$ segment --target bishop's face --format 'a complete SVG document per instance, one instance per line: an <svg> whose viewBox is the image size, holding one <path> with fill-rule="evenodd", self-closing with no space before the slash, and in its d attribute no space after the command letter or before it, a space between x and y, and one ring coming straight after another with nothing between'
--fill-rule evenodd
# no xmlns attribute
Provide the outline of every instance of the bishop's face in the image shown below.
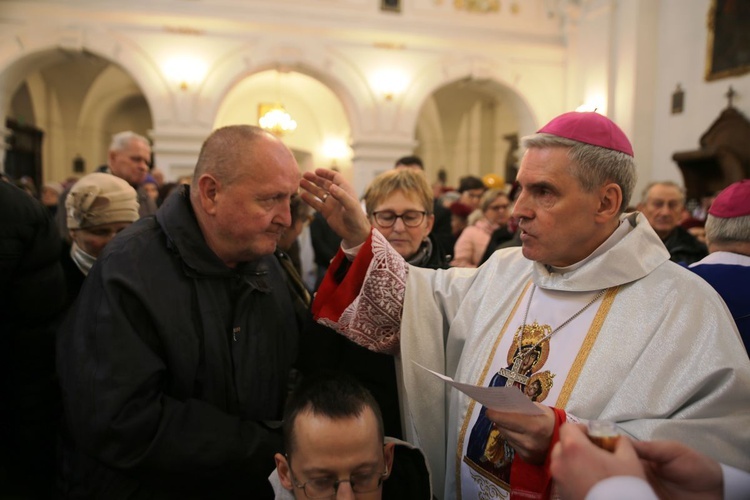
<svg viewBox="0 0 750 500"><path fill-rule="evenodd" d="M571 172L571 161L568 157L569 147L529 148L523 157L517 178L521 191L513 209L513 216L519 220L523 253L526 258L548 265L559 267L569 266L584 259L603 242L602 227L594 220L599 202L598 191L586 192Z"/></svg>

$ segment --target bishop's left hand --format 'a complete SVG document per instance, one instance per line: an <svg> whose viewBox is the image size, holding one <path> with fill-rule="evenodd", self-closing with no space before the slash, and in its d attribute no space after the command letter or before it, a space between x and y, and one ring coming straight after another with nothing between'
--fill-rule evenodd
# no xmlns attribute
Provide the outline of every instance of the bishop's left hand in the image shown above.
<svg viewBox="0 0 750 500"><path fill-rule="evenodd" d="M487 418L495 423L500 433L514 449L525 462L536 465L543 465L545 461L551 442L555 423L555 415L553 410L545 405L534 403L545 413L541 415L528 415L492 410L488 408L486 414Z"/></svg>

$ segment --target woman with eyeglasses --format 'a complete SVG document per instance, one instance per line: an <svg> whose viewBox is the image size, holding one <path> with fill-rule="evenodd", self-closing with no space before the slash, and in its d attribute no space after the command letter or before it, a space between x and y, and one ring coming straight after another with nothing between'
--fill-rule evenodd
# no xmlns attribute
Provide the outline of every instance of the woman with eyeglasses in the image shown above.
<svg viewBox="0 0 750 500"><path fill-rule="evenodd" d="M473 224L464 229L456 242L454 249L454 257L450 264L454 267L475 268L480 264L493 232L508 223L511 213L511 203L509 197L504 191L497 189L490 189L485 192L480 203L481 217Z"/></svg>
<svg viewBox="0 0 750 500"><path fill-rule="evenodd" d="M367 189L364 196L365 208L371 223L389 242L394 249L411 265L427 268L449 268L449 263L444 251L430 235L434 222L432 190L424 174L420 171L405 169L395 169L384 173L375 178Z"/></svg>

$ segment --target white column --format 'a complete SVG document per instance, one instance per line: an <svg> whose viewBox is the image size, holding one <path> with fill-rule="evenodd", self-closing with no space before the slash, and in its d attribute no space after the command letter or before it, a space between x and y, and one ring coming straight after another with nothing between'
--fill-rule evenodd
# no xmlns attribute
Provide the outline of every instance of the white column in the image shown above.
<svg viewBox="0 0 750 500"><path fill-rule="evenodd" d="M353 151L352 166L352 182L358 197L362 195L372 179L381 173L394 167L395 161L401 157L413 154L416 143L415 139L400 137L363 137L352 142L351 146Z"/></svg>
<svg viewBox="0 0 750 500"><path fill-rule="evenodd" d="M201 146L212 130L200 128L165 127L152 129L149 134L153 141L154 163L163 172L167 181L173 181L184 175L192 175L197 161Z"/></svg>

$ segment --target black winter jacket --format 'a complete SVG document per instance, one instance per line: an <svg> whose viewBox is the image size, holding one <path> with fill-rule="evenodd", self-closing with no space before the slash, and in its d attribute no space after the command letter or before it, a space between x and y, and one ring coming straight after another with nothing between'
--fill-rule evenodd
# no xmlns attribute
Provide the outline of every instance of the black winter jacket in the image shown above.
<svg viewBox="0 0 750 500"><path fill-rule="evenodd" d="M61 242L54 221L42 204L14 185L0 180L0 496L24 498L46 498L51 496L54 483L56 439L60 412L59 392L55 378L54 352L56 328L65 303L65 284L59 260Z"/></svg>
<svg viewBox="0 0 750 500"><path fill-rule="evenodd" d="M273 454L282 450L280 433L275 430L283 412L289 370L296 356L298 335L293 307L280 267L273 254L230 270L206 245L191 207L187 187L167 199L155 216L139 220L111 241L93 267L80 292L76 313L61 331L58 347L58 360L69 439L65 455L65 494L70 497L107 498L273 498L267 477L274 468Z"/></svg>
<svg viewBox="0 0 750 500"><path fill-rule="evenodd" d="M681 226L677 226L671 234L663 242L665 246L670 253L670 260L674 262L689 265L702 259L708 255L707 247Z"/></svg>

